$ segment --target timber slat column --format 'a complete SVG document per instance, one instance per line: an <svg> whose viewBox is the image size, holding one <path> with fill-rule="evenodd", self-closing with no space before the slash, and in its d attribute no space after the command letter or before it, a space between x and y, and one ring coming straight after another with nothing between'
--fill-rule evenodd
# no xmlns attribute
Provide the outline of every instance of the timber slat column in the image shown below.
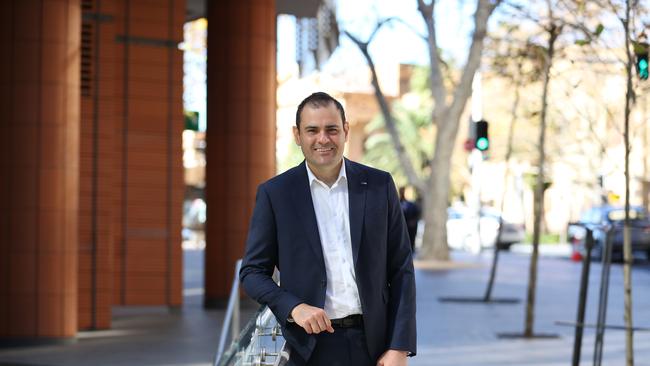
<svg viewBox="0 0 650 366"><path fill-rule="evenodd" d="M117 46L115 17L117 1L82 0L81 65L80 183L79 202L79 263L78 326L80 330L97 329L108 329L111 325L111 308L113 304L113 250L114 246L113 227L113 216L116 191L114 177L118 175L115 155L115 127L121 114L118 110L116 81L116 72L118 68L115 55Z"/></svg>
<svg viewBox="0 0 650 366"><path fill-rule="evenodd" d="M114 221L114 262L113 301L119 305L167 305L174 307L182 305L182 251L181 232L183 191L182 139L183 123L182 98L183 56L177 45L182 42L185 10L185 0L118 0L101 2L105 7L109 2L115 18L116 37L111 41L116 42L114 61L117 65L114 81L118 116L114 131L115 159L116 163Z"/></svg>
<svg viewBox="0 0 650 366"><path fill-rule="evenodd" d="M275 124L276 94L275 67L276 13L274 0L225 0L208 2L207 119L207 148L206 189L207 209L205 267L205 305L209 307L224 305L230 291L236 259L242 258L248 225L254 204L257 185L275 174Z"/></svg>
<svg viewBox="0 0 650 366"><path fill-rule="evenodd" d="M16 0L0 2L0 80L0 170L0 295L0 344L55 342L73 340L77 330L77 237L79 166L79 102L80 28L81 14L78 0L49 0L35 1Z"/></svg>

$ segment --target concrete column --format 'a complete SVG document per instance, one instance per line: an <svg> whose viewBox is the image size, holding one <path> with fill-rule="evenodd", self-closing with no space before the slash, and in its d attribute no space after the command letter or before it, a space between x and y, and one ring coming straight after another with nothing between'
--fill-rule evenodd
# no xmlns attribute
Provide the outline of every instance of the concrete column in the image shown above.
<svg viewBox="0 0 650 366"><path fill-rule="evenodd" d="M257 184L275 175L275 127L276 93L275 66L276 14L274 0L226 0L208 2L208 43L207 90L208 106L206 190L207 205L205 285L205 306L223 305L227 299L233 278L235 260L242 257L248 226L254 203Z"/></svg>
<svg viewBox="0 0 650 366"><path fill-rule="evenodd" d="M0 220L0 344L58 341L72 340L77 330L77 239L79 167L80 75L80 27L81 17L79 0L12 0L0 2L0 54L0 129Z"/></svg>

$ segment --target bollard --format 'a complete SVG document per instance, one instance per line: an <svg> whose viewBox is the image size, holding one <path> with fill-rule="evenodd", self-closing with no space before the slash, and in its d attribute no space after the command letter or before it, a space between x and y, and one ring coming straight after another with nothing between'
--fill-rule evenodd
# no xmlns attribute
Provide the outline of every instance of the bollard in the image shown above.
<svg viewBox="0 0 650 366"><path fill-rule="evenodd" d="M584 321L590 269L591 257L591 253L593 246L593 233L591 229L586 228L585 251L586 250L585 254L582 259L583 265L581 275L578 306L574 340L573 357L572 366L579 366L581 354L582 339L584 328Z"/></svg>
<svg viewBox="0 0 650 366"><path fill-rule="evenodd" d="M596 328L596 335L594 349L593 366L600 366L602 362L602 355L604 343L604 339L606 316L607 310L608 292L610 273L611 262L613 242L613 231L610 226L606 231L605 248L603 248L601 279L599 299L598 314Z"/></svg>

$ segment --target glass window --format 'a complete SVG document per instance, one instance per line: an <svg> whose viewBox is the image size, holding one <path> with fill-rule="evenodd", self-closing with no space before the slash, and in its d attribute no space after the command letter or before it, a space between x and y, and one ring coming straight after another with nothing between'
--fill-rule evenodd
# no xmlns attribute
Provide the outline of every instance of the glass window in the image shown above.
<svg viewBox="0 0 650 366"><path fill-rule="evenodd" d="M625 218L625 209L614 209L616 210L611 210L608 214L609 221L623 221ZM642 210L635 208L630 208L629 215L631 220L640 220L645 219L645 214Z"/></svg>

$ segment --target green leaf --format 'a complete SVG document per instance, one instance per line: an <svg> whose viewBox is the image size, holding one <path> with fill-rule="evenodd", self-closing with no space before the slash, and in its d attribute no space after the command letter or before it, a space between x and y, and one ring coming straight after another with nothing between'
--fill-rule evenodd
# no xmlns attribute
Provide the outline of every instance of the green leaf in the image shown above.
<svg viewBox="0 0 650 366"><path fill-rule="evenodd" d="M580 40L576 40L575 43L576 45L583 46L590 44L591 42L590 40L578 39Z"/></svg>
<svg viewBox="0 0 650 366"><path fill-rule="evenodd" d="M633 40L633 47L635 54L642 54L647 52L648 48L648 44L644 42L634 42Z"/></svg>
<svg viewBox="0 0 650 366"><path fill-rule="evenodd" d="M603 24L602 23L597 25L595 32L594 30L594 35L597 36L598 36L603 32L604 28Z"/></svg>

